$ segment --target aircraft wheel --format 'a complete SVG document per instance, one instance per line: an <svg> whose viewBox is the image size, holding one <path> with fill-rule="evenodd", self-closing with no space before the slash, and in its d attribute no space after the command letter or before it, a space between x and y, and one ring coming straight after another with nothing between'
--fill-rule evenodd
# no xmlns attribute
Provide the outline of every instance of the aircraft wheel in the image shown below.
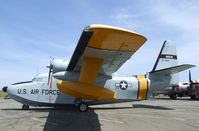
<svg viewBox="0 0 199 131"><path fill-rule="evenodd" d="M173 99L173 96L171 95L168 96L170 97L168 98Z"/></svg>
<svg viewBox="0 0 199 131"><path fill-rule="evenodd" d="M175 99L177 98L176 94L172 94L170 95L170 99L176 100Z"/></svg>
<svg viewBox="0 0 199 131"><path fill-rule="evenodd" d="M87 103L81 102L78 106L79 111L82 112L87 112L88 110L88 105L86 104Z"/></svg>
<svg viewBox="0 0 199 131"><path fill-rule="evenodd" d="M199 95L197 95L199 94L195 95L196 100L199 100Z"/></svg>
<svg viewBox="0 0 199 131"><path fill-rule="evenodd" d="M177 99L176 93L173 97L174 100Z"/></svg>
<svg viewBox="0 0 199 131"><path fill-rule="evenodd" d="M178 97L183 97L183 95L184 94L180 93L179 92Z"/></svg>
<svg viewBox="0 0 199 131"><path fill-rule="evenodd" d="M189 96L191 97L191 100L195 100L196 98L196 96L194 95Z"/></svg>
<svg viewBox="0 0 199 131"><path fill-rule="evenodd" d="M22 108L22 110L28 110L29 108L29 106L27 105L23 105Z"/></svg>

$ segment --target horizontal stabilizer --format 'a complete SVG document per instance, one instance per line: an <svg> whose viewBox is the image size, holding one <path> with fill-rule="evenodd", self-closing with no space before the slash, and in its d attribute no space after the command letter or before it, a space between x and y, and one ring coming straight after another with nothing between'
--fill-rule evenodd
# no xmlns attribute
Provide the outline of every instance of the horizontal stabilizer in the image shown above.
<svg viewBox="0 0 199 131"><path fill-rule="evenodd" d="M186 70L190 68L195 67L195 65L188 64L184 64L182 65L174 66L172 67L159 70L150 72L151 73L164 75L168 75L178 73L182 71Z"/></svg>

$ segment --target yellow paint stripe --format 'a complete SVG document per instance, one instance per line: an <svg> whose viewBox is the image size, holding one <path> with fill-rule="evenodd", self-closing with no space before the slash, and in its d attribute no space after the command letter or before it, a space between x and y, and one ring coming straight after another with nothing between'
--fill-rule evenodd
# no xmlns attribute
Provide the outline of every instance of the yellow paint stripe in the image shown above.
<svg viewBox="0 0 199 131"><path fill-rule="evenodd" d="M138 75L137 78L139 79L146 78L146 75Z"/></svg>
<svg viewBox="0 0 199 131"><path fill-rule="evenodd" d="M137 76L137 78L139 83L138 86L138 98L139 100L143 100L146 99L148 88L148 83L145 75L141 75Z"/></svg>
<svg viewBox="0 0 199 131"><path fill-rule="evenodd" d="M146 40L146 38L145 37L134 32L129 31L115 28L111 28L93 27L88 29L94 33L89 41L88 46L94 48L110 50L123 51L135 51L143 45Z"/></svg>

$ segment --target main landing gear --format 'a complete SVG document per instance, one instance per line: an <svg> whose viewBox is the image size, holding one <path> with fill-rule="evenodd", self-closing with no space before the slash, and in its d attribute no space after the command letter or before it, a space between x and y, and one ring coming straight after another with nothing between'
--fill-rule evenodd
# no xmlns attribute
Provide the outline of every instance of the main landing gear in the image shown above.
<svg viewBox="0 0 199 131"><path fill-rule="evenodd" d="M22 108L22 110L29 110L29 105L23 105Z"/></svg>
<svg viewBox="0 0 199 131"><path fill-rule="evenodd" d="M81 112L87 112L89 108L87 104L83 102L80 102L78 106L78 110Z"/></svg>
<svg viewBox="0 0 199 131"><path fill-rule="evenodd" d="M82 102L82 99L75 99L75 105L79 108L77 109L81 112L87 112L89 108L87 104L84 102Z"/></svg>
<svg viewBox="0 0 199 131"><path fill-rule="evenodd" d="M177 99L177 98L176 94L170 94L170 99L174 99L173 100Z"/></svg>

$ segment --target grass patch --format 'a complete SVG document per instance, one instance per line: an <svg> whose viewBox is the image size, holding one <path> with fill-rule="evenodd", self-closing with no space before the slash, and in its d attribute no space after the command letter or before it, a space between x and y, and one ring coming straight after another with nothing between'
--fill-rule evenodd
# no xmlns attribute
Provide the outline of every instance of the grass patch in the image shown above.
<svg viewBox="0 0 199 131"><path fill-rule="evenodd" d="M0 91L0 97L4 97L8 94L2 91Z"/></svg>

